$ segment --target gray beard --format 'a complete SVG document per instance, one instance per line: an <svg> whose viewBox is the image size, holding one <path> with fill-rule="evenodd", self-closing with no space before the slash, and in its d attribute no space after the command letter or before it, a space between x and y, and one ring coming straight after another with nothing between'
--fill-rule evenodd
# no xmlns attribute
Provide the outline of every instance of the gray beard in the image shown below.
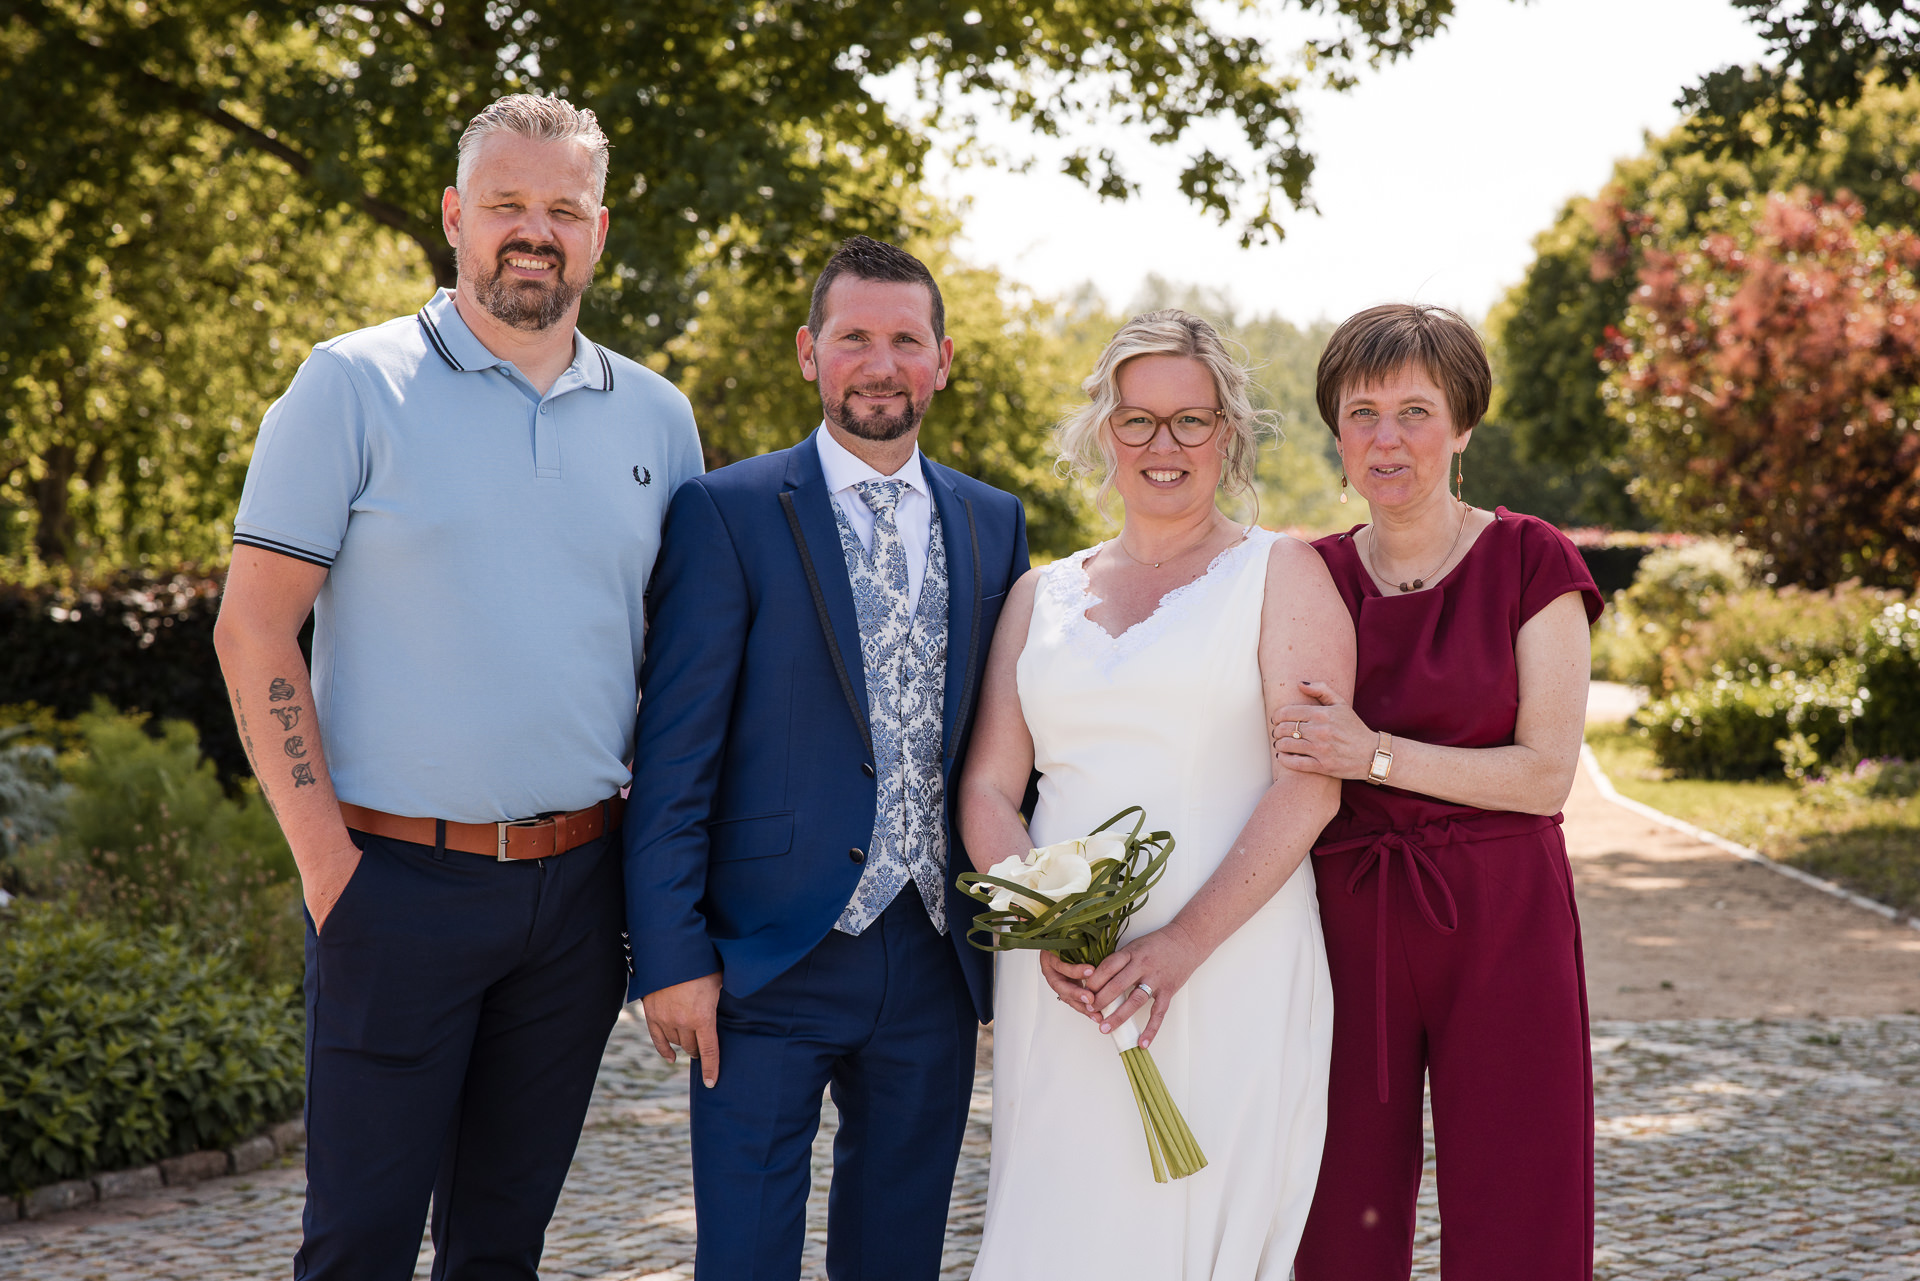
<svg viewBox="0 0 1920 1281"><path fill-rule="evenodd" d="M566 279L563 260L556 268L556 278L550 285L504 278L505 264L497 262L491 275L477 275L472 281L472 293L475 301L498 320L516 329L529 332L545 331L564 319L591 281L575 284Z"/></svg>

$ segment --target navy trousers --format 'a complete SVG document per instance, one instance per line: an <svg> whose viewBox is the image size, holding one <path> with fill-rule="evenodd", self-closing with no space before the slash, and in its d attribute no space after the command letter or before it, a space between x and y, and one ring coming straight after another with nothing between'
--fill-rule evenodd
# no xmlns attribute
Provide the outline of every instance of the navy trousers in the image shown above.
<svg viewBox="0 0 1920 1281"><path fill-rule="evenodd" d="M828 1210L827 1274L832 1281L933 1281L939 1273L949 1202L972 1089L977 1023L951 940L935 931L911 883L858 938L835 930L788 972L744 999L722 994L719 1007L720 1080L710 1091L693 1075L691 1121L698 1242L695 1276L703 1281L794 1281L800 1274L812 1143L818 1129L823 1089L830 1088L839 1116Z"/></svg>
<svg viewBox="0 0 1920 1281"><path fill-rule="evenodd" d="M362 860L317 937L309 919L306 946L308 1192L295 1276L303 1281L402 1281L412 1278L431 1199L435 1281L534 1281L548 1224L574 1153L601 1058L625 994L624 901L619 850L611 836L546 860L509 862L354 833Z"/></svg>

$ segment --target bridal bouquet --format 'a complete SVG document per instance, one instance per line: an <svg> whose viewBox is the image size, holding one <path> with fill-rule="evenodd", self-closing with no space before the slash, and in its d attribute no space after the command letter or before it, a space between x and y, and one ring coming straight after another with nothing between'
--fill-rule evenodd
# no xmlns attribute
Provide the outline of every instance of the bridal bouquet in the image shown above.
<svg viewBox="0 0 1920 1281"><path fill-rule="evenodd" d="M967 937L974 946L990 951L1023 949L1052 951L1069 963L1097 965L1115 950L1126 922L1162 874L1175 842L1167 831L1140 834L1146 820L1143 808L1134 805L1098 826L1092 834L1005 859L984 873L965 872L958 879L961 888L989 909L975 916ZM1138 1033L1131 1020L1113 1031L1140 1112L1156 1182L1186 1178L1208 1164L1147 1049L1138 1045ZM1133 830L1124 835L1107 830L1134 814Z"/></svg>

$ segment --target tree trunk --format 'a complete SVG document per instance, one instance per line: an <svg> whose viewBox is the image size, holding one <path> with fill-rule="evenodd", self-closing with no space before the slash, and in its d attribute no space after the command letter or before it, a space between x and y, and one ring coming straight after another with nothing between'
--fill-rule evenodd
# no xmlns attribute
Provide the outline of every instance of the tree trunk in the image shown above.
<svg viewBox="0 0 1920 1281"><path fill-rule="evenodd" d="M77 449L73 444L50 445L41 455L44 475L30 481L28 488L37 512L37 525L34 537L36 550L42 562L49 565L67 563L72 551L74 530L70 506L70 488L77 460Z"/></svg>

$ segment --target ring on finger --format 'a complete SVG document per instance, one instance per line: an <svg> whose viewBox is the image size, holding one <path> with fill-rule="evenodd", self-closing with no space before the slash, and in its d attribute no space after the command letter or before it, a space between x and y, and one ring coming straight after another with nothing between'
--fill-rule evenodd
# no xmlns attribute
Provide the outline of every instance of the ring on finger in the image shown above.
<svg viewBox="0 0 1920 1281"><path fill-rule="evenodd" d="M1147 983L1143 981L1135 984L1135 991L1144 992L1150 1000L1155 998L1155 994L1154 989Z"/></svg>
<svg viewBox="0 0 1920 1281"><path fill-rule="evenodd" d="M1304 722L1296 720L1292 723L1294 727L1291 736L1295 740L1304 738L1302 731Z"/></svg>

